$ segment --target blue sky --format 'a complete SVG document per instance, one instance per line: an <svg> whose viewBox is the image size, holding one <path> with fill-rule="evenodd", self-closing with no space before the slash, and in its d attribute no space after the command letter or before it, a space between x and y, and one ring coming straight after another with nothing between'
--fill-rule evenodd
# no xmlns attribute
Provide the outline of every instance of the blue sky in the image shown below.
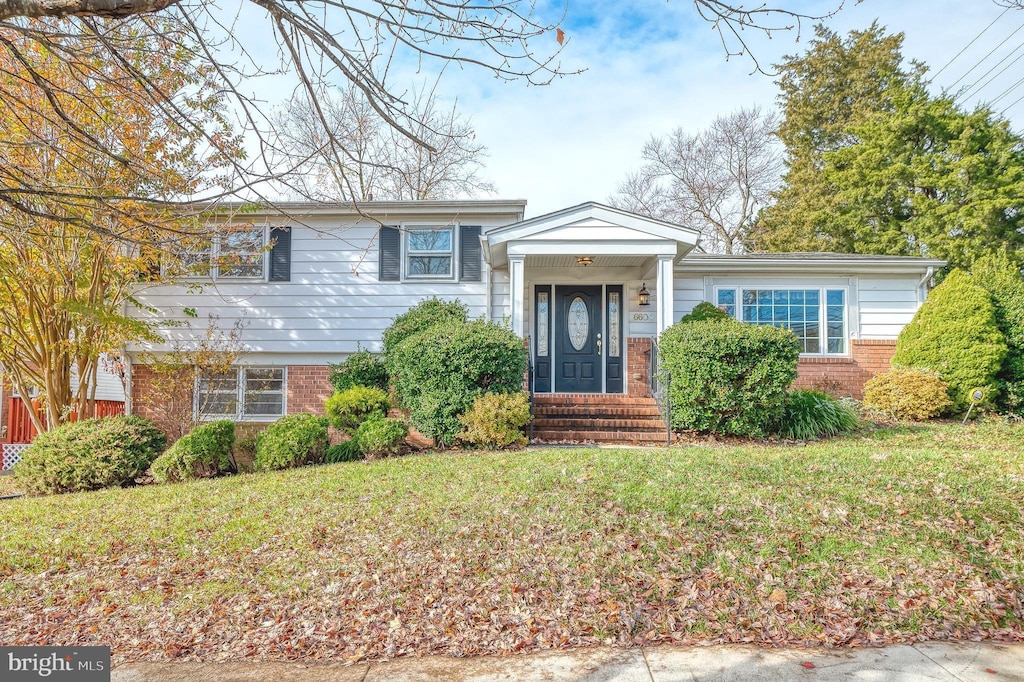
<svg viewBox="0 0 1024 682"><path fill-rule="evenodd" d="M754 71L750 58L726 56L716 32L698 16L691 0L571 0L564 2L537 0L539 17L554 22L565 12L564 29L568 40L559 57L564 71L585 70L582 74L558 78L547 87L503 82L484 70L446 68L435 92L447 106L457 101L458 110L472 121L479 140L490 149L484 175L496 185L498 198L526 198L528 218L590 200L605 201L626 173L640 164L640 150L651 134L663 135L678 127L695 134L717 116L745 106L775 107L776 90L772 77ZM866 28L875 18L891 32L905 33L904 57L924 61L934 74L981 33L981 37L934 79L935 90L976 85L965 101L972 106L1010 91L995 107L997 112L1013 104L1005 113L1018 133L1024 131L1024 100L1012 104L1024 94L1024 59L1013 61L1024 52L1024 10L1005 10L991 0L848 0L844 9L826 22L837 33ZM755 54L766 69L786 55L802 53L813 34L813 21L803 25L802 40L796 43L796 32L776 33L771 40L756 32L747 32ZM263 19L248 17L237 30L269 60L277 52ZM411 61L391 71L390 79L397 87L421 87L428 70ZM288 80L255 80L251 87L271 104L289 94ZM772 3L818 15L834 8L838 0L772 0ZM532 43L538 53L557 49L554 33Z"/></svg>
<svg viewBox="0 0 1024 682"><path fill-rule="evenodd" d="M477 71L446 73L438 90L445 99L458 99L458 109L472 120L480 140L491 149L486 171L502 198L527 198L529 217L590 200L605 201L628 170L638 166L641 147L651 134L664 134L678 126L695 133L717 116L743 106L775 107L776 88L771 77L754 72L751 60L741 57L726 58L716 33L700 19L689 0L638 0L628 3L597 1L570 2L564 27L569 41L560 56L565 69L586 68L582 75L565 77L541 88L499 82ZM1024 20L1024 11L1004 10L990 0L866 0L859 4L850 3L827 24L838 32L866 28L875 18L891 32L905 33L904 57L920 59L935 73L994 20L999 19L980 39L935 79L934 88L949 87L970 68L980 64L955 87L994 80L970 95L968 102L994 98L1024 77L1024 60L1012 63L1024 50L1024 29L999 46ZM766 67L784 55L803 52L813 32L809 23L799 44L794 33L780 33L770 40L751 32L755 53ZM1024 100L1005 112L1017 131L1024 131ZM820 12L834 6L834 2L799 2L788 5ZM997 111L1024 94L1021 84L995 106ZM1022 47L986 78L981 75L1018 46ZM992 48L998 48L988 60L981 60Z"/></svg>

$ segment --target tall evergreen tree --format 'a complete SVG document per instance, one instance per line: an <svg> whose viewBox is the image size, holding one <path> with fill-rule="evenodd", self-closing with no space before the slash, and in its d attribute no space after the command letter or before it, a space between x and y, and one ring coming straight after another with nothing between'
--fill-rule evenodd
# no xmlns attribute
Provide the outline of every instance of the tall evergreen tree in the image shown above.
<svg viewBox="0 0 1024 682"><path fill-rule="evenodd" d="M838 248L821 228L824 218L833 207L831 192L822 174L825 154L856 143L850 128L861 124L878 112L893 111L892 97L895 89L921 85L924 67L915 62L905 67L901 51L903 34L887 35L882 27L874 22L867 30L852 32L845 38L821 25L815 27L816 36L805 54L787 56L779 66L778 101L783 119L777 133L785 148L787 169L782 190L777 195L775 204L764 212L752 236L755 249L769 251L799 251L832 250Z"/></svg>

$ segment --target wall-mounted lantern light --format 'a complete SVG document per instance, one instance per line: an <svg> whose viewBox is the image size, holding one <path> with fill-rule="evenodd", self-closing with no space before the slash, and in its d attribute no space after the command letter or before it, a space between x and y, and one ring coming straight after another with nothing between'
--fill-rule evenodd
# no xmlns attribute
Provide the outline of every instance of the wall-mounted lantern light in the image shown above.
<svg viewBox="0 0 1024 682"><path fill-rule="evenodd" d="M650 294L646 287L646 284L644 283L638 294L639 306L650 306Z"/></svg>

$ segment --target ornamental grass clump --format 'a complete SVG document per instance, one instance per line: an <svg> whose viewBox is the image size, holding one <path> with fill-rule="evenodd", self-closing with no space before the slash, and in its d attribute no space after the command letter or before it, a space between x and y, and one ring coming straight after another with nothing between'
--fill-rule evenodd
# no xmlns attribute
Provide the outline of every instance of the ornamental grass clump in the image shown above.
<svg viewBox="0 0 1024 682"><path fill-rule="evenodd" d="M836 436L856 430L860 424L859 412L855 404L847 399L836 399L821 391L801 389L789 391L785 401L782 415L775 430L781 437L794 440L811 440Z"/></svg>
<svg viewBox="0 0 1024 682"><path fill-rule="evenodd" d="M896 367L872 378L865 384L863 405L865 409L878 412L890 419L901 421L923 421L941 415L952 406L947 384L940 377L938 373L924 368Z"/></svg>
<svg viewBox="0 0 1024 682"><path fill-rule="evenodd" d="M116 416L112 417L89 419L60 426L49 431L38 434L31 446L24 451L21 461L14 469L19 489L31 494L48 494L83 491L129 485L144 474L166 445L166 436L152 421L136 416Z"/></svg>
<svg viewBox="0 0 1024 682"><path fill-rule="evenodd" d="M764 436L781 416L788 388L796 377L800 346L793 333L781 327L752 325L729 321L701 321L675 324L664 332L659 343L661 368L670 375L671 428L753 437Z"/></svg>

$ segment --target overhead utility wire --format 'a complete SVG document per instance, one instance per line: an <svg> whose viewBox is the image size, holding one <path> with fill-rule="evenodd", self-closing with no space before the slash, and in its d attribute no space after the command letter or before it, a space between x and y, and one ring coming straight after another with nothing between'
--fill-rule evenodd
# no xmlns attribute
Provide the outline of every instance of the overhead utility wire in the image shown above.
<svg viewBox="0 0 1024 682"><path fill-rule="evenodd" d="M994 104L1024 83L1024 78L1022 78L1012 85L995 98L989 102L990 106Z"/></svg>
<svg viewBox="0 0 1024 682"><path fill-rule="evenodd" d="M965 99L969 96L969 94L977 88L979 92L986 87L1024 57L1024 53L1019 55L991 78L983 84L979 85L983 79L988 76L1022 48L1024 46L1024 42L1022 42L980 77L962 93L961 97Z"/></svg>
<svg viewBox="0 0 1024 682"><path fill-rule="evenodd" d="M929 82L933 81L936 77L940 74L954 62L968 49L1004 15L1009 11L1010 7L1008 7L998 16L994 20L963 48L955 55L942 67L936 72L932 76Z"/></svg>
<svg viewBox="0 0 1024 682"><path fill-rule="evenodd" d="M984 62L994 53L1005 44L1015 35L1024 28L1024 22L1021 25L999 43L988 53L953 83L949 87L950 90L954 87L968 75L977 68Z"/></svg>

